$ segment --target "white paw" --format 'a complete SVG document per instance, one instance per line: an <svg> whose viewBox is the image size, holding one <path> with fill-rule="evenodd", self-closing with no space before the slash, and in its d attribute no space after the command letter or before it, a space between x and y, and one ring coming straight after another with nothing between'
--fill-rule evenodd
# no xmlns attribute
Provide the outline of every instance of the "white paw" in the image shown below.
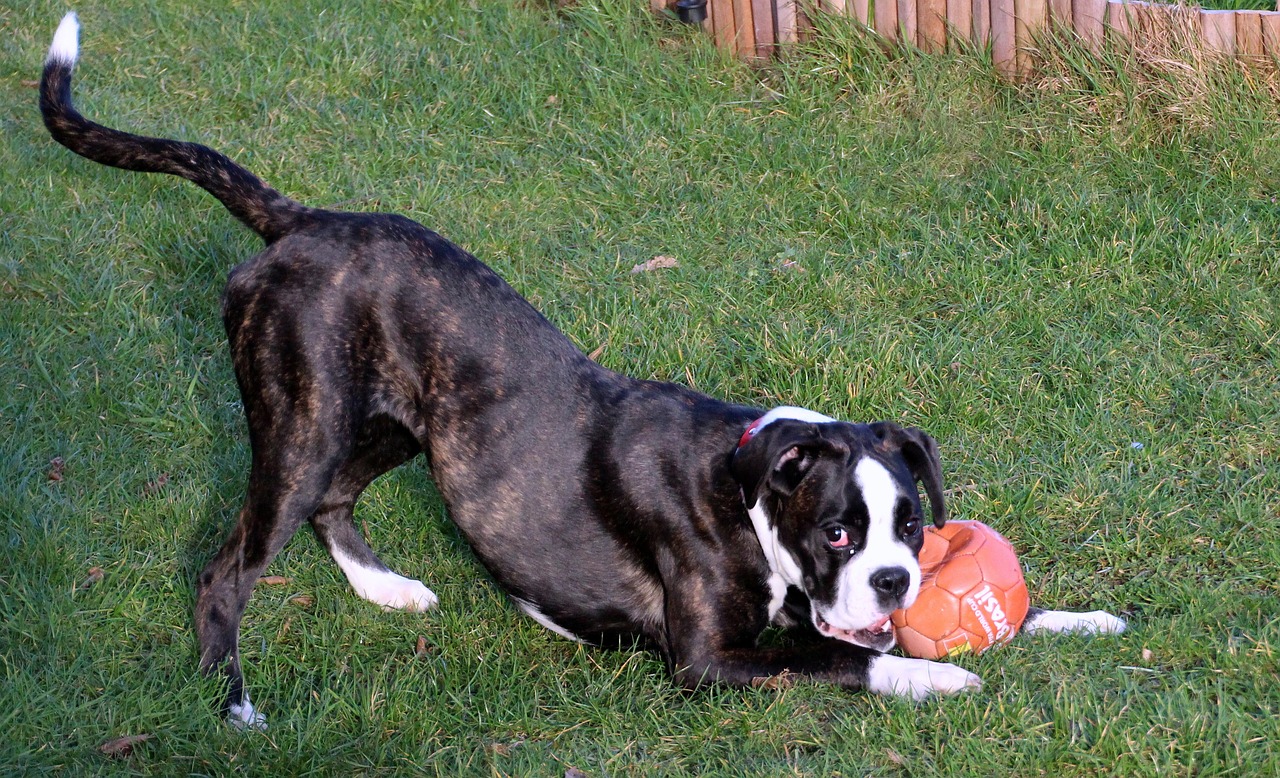
<svg viewBox="0 0 1280 778"><path fill-rule="evenodd" d="M955 665L926 660L886 655L882 655L873 659L868 669L868 688L875 693L906 697L919 701L935 694L951 694L982 688L982 682L979 677Z"/></svg>
<svg viewBox="0 0 1280 778"><path fill-rule="evenodd" d="M249 696L245 693L242 704L229 706L227 722L238 731L263 731L267 729L266 717L255 709L250 701Z"/></svg>
<svg viewBox="0 0 1280 778"><path fill-rule="evenodd" d="M1126 630L1126 621L1103 611L1095 611L1084 613L1057 611L1045 611L1033 620L1023 625L1023 631L1031 635L1039 632L1054 633L1105 634L1117 634Z"/></svg>
<svg viewBox="0 0 1280 778"><path fill-rule="evenodd" d="M380 605L387 609L414 612L424 612L437 606L439 601L437 596L420 581L403 577L392 573L387 573L374 586L357 592L365 599Z"/></svg>
<svg viewBox="0 0 1280 778"><path fill-rule="evenodd" d="M329 550L355 591L361 598L389 609L420 612L434 608L438 603L438 597L420 581L401 576L389 570L367 567L337 547Z"/></svg>

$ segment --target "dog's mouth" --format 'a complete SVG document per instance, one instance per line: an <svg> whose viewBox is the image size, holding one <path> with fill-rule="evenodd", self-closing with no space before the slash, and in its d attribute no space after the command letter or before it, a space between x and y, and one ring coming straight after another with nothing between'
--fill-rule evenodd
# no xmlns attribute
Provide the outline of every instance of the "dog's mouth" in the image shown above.
<svg viewBox="0 0 1280 778"><path fill-rule="evenodd" d="M814 625L821 634L827 637L880 651L885 651L892 647L895 641L889 614L865 628L857 630L842 629L834 626L828 622L815 610L813 614Z"/></svg>

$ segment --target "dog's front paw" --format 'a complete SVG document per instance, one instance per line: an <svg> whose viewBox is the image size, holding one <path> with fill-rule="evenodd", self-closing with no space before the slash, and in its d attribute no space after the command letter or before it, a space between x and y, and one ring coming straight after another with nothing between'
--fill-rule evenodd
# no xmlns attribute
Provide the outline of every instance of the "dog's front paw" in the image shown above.
<svg viewBox="0 0 1280 778"><path fill-rule="evenodd" d="M231 704L227 710L227 722L234 728L241 731L263 731L267 729L266 717L252 705L247 694L245 694L241 704Z"/></svg>
<svg viewBox="0 0 1280 778"><path fill-rule="evenodd" d="M1042 611L1024 623L1022 630L1031 635L1039 632L1054 633L1105 634L1117 634L1125 631L1127 625L1124 620L1103 611L1094 611L1085 613L1058 611Z"/></svg>
<svg viewBox="0 0 1280 778"><path fill-rule="evenodd" d="M980 689L983 683L979 677L955 665L926 660L886 655L881 655L872 660L868 670L868 689L880 694L908 697L920 701L934 694L955 694L963 691Z"/></svg>

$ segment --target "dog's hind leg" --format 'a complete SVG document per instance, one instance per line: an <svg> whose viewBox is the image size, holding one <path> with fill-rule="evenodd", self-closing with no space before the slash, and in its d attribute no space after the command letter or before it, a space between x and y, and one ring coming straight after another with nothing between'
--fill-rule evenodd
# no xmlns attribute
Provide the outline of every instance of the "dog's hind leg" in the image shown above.
<svg viewBox="0 0 1280 778"><path fill-rule="evenodd" d="M242 728L265 728L265 719L255 710L245 690L238 648L240 623L255 583L267 566L306 519L317 510L346 452L318 450L320 445L304 451L280 452L277 446L255 445L249 486L245 501L233 532L198 577L195 624L201 650L200 669L207 674L220 670L227 676L228 686L222 709L232 724Z"/></svg>
<svg viewBox="0 0 1280 778"><path fill-rule="evenodd" d="M350 458L339 471L311 521L317 535L339 566L357 594L364 599L389 609L424 612L438 603L437 596L420 581L401 576L390 570L370 548L354 525L353 508L360 494L375 478L417 455L422 450L415 438L400 425L392 423L379 428L377 437L364 437Z"/></svg>

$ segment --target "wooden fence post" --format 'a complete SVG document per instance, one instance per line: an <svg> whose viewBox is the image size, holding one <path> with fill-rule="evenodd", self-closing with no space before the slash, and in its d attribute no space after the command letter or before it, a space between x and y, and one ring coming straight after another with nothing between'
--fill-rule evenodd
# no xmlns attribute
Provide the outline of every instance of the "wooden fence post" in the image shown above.
<svg viewBox="0 0 1280 778"><path fill-rule="evenodd" d="M1034 45L1036 36L1043 32L1047 19L1047 0L1015 0L1015 52L1017 73L1021 76L1029 75L1032 70L1032 58L1029 51Z"/></svg>
<svg viewBox="0 0 1280 778"><path fill-rule="evenodd" d="M951 51L959 50L958 45L959 41L975 41L972 10L973 6L973 0L946 0L946 15L948 47Z"/></svg>
<svg viewBox="0 0 1280 778"><path fill-rule="evenodd" d="M1244 57L1252 64L1261 61L1264 55L1264 45L1262 35L1262 16L1261 12L1240 11L1235 14L1235 26L1236 48L1237 54Z"/></svg>
<svg viewBox="0 0 1280 778"><path fill-rule="evenodd" d="M1131 41L1132 18L1129 3L1124 0L1108 0L1105 23L1107 28L1106 36L1120 40Z"/></svg>
<svg viewBox="0 0 1280 778"><path fill-rule="evenodd" d="M897 7L897 0L876 0L874 8L874 28L877 33L889 41L896 41L900 40Z"/></svg>
<svg viewBox="0 0 1280 778"><path fill-rule="evenodd" d="M739 57L746 58L756 57L753 12L752 0L733 0L734 26L734 51Z"/></svg>
<svg viewBox="0 0 1280 778"><path fill-rule="evenodd" d="M733 17L732 0L708 0L708 17L711 24L712 34L716 44L722 51L733 51Z"/></svg>
<svg viewBox="0 0 1280 778"><path fill-rule="evenodd" d="M1086 44L1092 49L1096 51L1100 48L1104 37L1104 29L1107 7L1107 0L1072 0L1072 18L1074 28Z"/></svg>
<svg viewBox="0 0 1280 778"><path fill-rule="evenodd" d="M776 52L776 32L774 26L774 0L751 0L752 17L756 56L762 58L769 58Z"/></svg>
<svg viewBox="0 0 1280 778"><path fill-rule="evenodd" d="M1200 18L1204 41L1210 49L1218 53L1228 55L1234 55L1236 48L1234 11L1200 10Z"/></svg>
<svg viewBox="0 0 1280 778"><path fill-rule="evenodd" d="M1049 0L1049 10L1050 22L1066 28L1072 28L1072 0Z"/></svg>
<svg viewBox="0 0 1280 778"><path fill-rule="evenodd" d="M946 28L948 0L918 0L918 46L927 53L939 53L945 51L947 32Z"/></svg>
<svg viewBox="0 0 1280 778"><path fill-rule="evenodd" d="M991 0L972 0L972 39L975 45L981 49L986 47L990 44L991 36Z"/></svg>
<svg viewBox="0 0 1280 778"><path fill-rule="evenodd" d="M918 12L916 0L896 0L897 6L898 26L900 30L901 39L903 43L915 46L918 42ZM884 0L889 3L894 0Z"/></svg>
<svg viewBox="0 0 1280 778"><path fill-rule="evenodd" d="M1280 61L1280 12L1263 14L1261 20L1264 52L1274 60Z"/></svg>
<svg viewBox="0 0 1280 778"><path fill-rule="evenodd" d="M1016 71L1016 45L1015 0L990 0L990 37L993 61L997 71L1005 75L1013 75Z"/></svg>
<svg viewBox="0 0 1280 778"><path fill-rule="evenodd" d="M798 27L797 0L775 0L776 16L776 28L775 35L777 43L795 43L798 39Z"/></svg>

